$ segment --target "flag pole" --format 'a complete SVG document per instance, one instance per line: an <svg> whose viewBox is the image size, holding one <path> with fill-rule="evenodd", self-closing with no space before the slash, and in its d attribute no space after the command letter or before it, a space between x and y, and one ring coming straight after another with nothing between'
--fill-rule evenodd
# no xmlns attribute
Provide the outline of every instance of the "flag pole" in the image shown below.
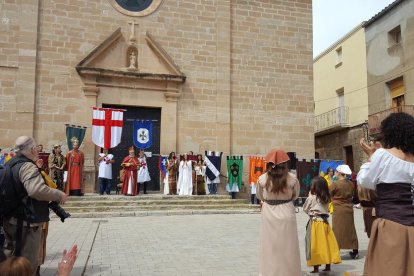
<svg viewBox="0 0 414 276"><path fill-rule="evenodd" d="M128 110L124 109L116 108L111 108L95 107L90 107L91 109L104 110L109 110L122 111L124 112Z"/></svg>

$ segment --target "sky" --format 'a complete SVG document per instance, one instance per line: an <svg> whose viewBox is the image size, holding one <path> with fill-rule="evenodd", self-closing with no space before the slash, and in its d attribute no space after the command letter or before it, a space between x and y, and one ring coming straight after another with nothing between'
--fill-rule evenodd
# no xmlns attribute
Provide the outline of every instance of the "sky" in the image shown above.
<svg viewBox="0 0 414 276"><path fill-rule="evenodd" d="M313 0L313 56L315 57L326 49L363 21L367 21L368 20L395 0Z"/></svg>

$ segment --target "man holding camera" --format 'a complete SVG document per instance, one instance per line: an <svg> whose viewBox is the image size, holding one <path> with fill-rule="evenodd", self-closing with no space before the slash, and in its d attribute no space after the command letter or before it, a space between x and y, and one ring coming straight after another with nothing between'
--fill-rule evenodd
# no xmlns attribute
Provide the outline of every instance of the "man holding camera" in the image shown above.
<svg viewBox="0 0 414 276"><path fill-rule="evenodd" d="M13 254L25 257L31 262L32 270L35 273L37 269L41 235L41 225L45 222L49 221L49 202L53 201L62 204L66 202L68 196L64 193L56 189L52 189L47 186L35 163L38 158L38 149L33 138L26 136L20 136L15 143L15 150L16 156L9 161L12 168L12 176L16 187L22 184L28 196L26 199L24 215L16 211L16 214L12 214L3 220L5 236L5 254L9 255Z"/></svg>

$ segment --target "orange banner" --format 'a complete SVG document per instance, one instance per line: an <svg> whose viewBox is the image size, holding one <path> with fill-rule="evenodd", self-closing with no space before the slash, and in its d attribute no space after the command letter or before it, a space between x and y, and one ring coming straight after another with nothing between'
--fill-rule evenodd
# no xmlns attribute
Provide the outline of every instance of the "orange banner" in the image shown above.
<svg viewBox="0 0 414 276"><path fill-rule="evenodd" d="M255 156L251 156L249 159L250 163L249 168L250 168L249 175L249 185L256 183L260 175L264 174L266 169L266 164L264 158L262 157Z"/></svg>

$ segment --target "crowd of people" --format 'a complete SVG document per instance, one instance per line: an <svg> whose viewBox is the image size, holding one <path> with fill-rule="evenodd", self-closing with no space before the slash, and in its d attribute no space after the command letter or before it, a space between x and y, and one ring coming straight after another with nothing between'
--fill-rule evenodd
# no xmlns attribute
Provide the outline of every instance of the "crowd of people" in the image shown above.
<svg viewBox="0 0 414 276"><path fill-rule="evenodd" d="M405 113L393 113L381 122L381 133L373 143L361 138L360 146L369 159L362 165L357 176L358 193L363 211L364 223L369 241L363 276L414 275L414 117ZM325 265L324 271L331 271L331 264L341 263L340 249L350 249L350 259L359 259L358 242L354 221L354 212L352 198L354 194L352 184L348 179L352 172L348 165L339 165L335 171L330 167L325 178L317 177L312 180L309 195L302 209L310 216L306 229L305 250L307 265L313 267L312 273L318 273L320 265ZM301 270L294 201L299 195L299 183L295 175L291 174L287 168L288 155L280 150L273 150L265 157L269 165L267 172L259 178L257 195L262 204L261 211L262 220L261 237L260 275L301 275ZM332 213L332 228L327 220Z"/></svg>
<svg viewBox="0 0 414 276"><path fill-rule="evenodd" d="M166 173L162 182L163 186L162 190L165 195L180 195L184 196L193 195L217 194L217 183L209 183L206 180L206 165L201 154L194 155L191 151L179 157L173 152L171 152L165 162ZM132 196L139 194L141 185L143 187L143 193L147 194L147 183L151 180L145 153L143 149L139 149L139 157L135 156L135 148L130 146L128 155L123 159L121 165L122 169L120 173L121 187L122 194ZM101 172L108 171L112 169L109 162L105 161L106 156L112 158L114 157L104 152L99 158L100 166L99 174L101 184ZM100 189L100 193L103 194L104 184Z"/></svg>
<svg viewBox="0 0 414 276"><path fill-rule="evenodd" d="M414 117L405 113L393 113L381 122L381 134L374 143L361 139L360 146L369 159L361 167L357 176L358 189L365 227L369 240L364 269L364 276L399 275L414 275ZM2 221L5 236L4 247L5 256L1 256L0 275L12 275L5 272L10 270L21 271L21 275L36 275L46 255L45 249L50 202L65 203L69 195L63 191L62 171L67 166L75 168L82 164L83 155L79 150L74 139L74 148L64 159L58 145L49 157L49 175L43 171L43 160L38 158L40 149L32 137L22 136L17 139L15 145L15 156L8 162L14 182L22 186L28 197L30 212L23 212L18 208L4 216ZM349 166L344 164L335 169L329 168L325 177L316 177L312 180L309 194L303 206L303 211L309 216L304 239L307 265L313 268L312 273L318 273L320 266L325 265L324 271L331 271L331 265L342 263L340 249L348 249L351 260L359 258L359 246L354 221L354 211L352 199L355 195L352 182L348 179L352 172ZM297 177L288 170L289 156L282 150L274 149L266 155L267 169L257 180L257 197L260 201L261 215L261 240L260 275L301 275L300 255L294 201L299 195L300 186ZM193 154L184 154L180 161L172 151L166 161L167 174L164 181L164 193L181 195L202 194L206 192L204 178L206 165L201 155L197 155L195 159L189 159ZM145 194L149 174L144 151L140 150L139 157L135 156L134 148L130 147L128 156L124 158L121 165L124 172L122 194L137 195L142 183ZM109 192L107 179L111 176L105 168L111 168L115 158L104 149L98 158L100 164L99 181L100 193ZM65 251L58 268L58 275L69 275L77 256L77 249L75 245L69 252ZM81 186L72 186L69 193L78 196L81 192ZM79 178L79 172L73 172L68 178ZM332 214L332 227L328 221Z"/></svg>

